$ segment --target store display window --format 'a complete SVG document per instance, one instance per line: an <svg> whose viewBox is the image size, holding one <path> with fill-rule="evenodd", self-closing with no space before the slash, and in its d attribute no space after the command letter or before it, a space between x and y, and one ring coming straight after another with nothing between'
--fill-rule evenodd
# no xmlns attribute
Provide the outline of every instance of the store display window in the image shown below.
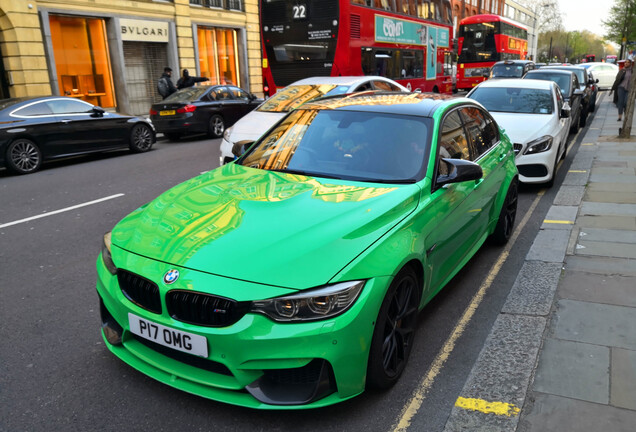
<svg viewBox="0 0 636 432"><path fill-rule="evenodd" d="M52 43L60 94L66 96L73 97L107 108L115 107L115 102L104 19L49 15Z"/></svg>
<svg viewBox="0 0 636 432"><path fill-rule="evenodd" d="M198 39L198 47L200 71L201 76L210 77L210 84L229 84L241 86L238 60L237 37L237 31L233 29L228 29L199 27L197 31Z"/></svg>

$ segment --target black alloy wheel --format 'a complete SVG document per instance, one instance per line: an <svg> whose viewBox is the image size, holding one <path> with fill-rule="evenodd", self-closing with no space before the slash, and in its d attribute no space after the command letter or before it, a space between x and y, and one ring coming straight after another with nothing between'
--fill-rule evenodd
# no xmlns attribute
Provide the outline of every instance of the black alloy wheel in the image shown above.
<svg viewBox="0 0 636 432"><path fill-rule="evenodd" d="M514 228L514 223L516 218L518 195L518 183L517 179L514 179L509 186L495 229L491 237L493 243L500 245L506 244L512 235ZM556 173L553 171L553 180Z"/></svg>
<svg viewBox="0 0 636 432"><path fill-rule="evenodd" d="M38 170L42 163L42 153L36 144L31 140L23 138L19 138L14 141L8 146L6 154L6 165L9 170L18 174L26 174L34 172Z"/></svg>
<svg viewBox="0 0 636 432"><path fill-rule="evenodd" d="M130 146L131 151L138 153L149 151L152 146L153 142L152 132L149 126L142 124L137 124L131 129Z"/></svg>
<svg viewBox="0 0 636 432"><path fill-rule="evenodd" d="M223 118L220 115L216 114L212 115L209 121L209 135L213 138L218 138L222 137L225 130L225 126Z"/></svg>
<svg viewBox="0 0 636 432"><path fill-rule="evenodd" d="M421 285L415 271L409 267L405 267L396 275L389 288L379 312L375 327L370 350L367 374L367 385L372 388L385 389L394 385L401 375L407 363L413 344L417 321L418 308Z"/></svg>

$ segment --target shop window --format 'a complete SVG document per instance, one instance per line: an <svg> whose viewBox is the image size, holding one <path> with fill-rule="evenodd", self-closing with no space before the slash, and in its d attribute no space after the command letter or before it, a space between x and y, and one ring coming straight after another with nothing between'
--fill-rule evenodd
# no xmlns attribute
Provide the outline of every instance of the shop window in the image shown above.
<svg viewBox="0 0 636 432"><path fill-rule="evenodd" d="M233 29L226 29L199 27L197 31L198 37L198 48L200 72L202 76L209 77L211 84L230 84L241 86L239 70L238 57L237 31Z"/></svg>
<svg viewBox="0 0 636 432"><path fill-rule="evenodd" d="M51 36L60 94L80 99L96 105L110 108L115 106L115 100L113 90L106 33L104 20L100 19L49 15Z"/></svg>

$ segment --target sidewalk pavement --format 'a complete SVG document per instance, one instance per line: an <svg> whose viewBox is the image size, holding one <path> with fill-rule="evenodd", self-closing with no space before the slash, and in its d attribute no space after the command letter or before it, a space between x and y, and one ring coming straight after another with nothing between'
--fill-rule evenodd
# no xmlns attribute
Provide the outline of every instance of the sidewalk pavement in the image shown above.
<svg viewBox="0 0 636 432"><path fill-rule="evenodd" d="M446 424L445 431L524 432L581 431L636 432L636 120L629 140L618 140L618 113L605 91L597 104L596 112L519 274Z"/></svg>

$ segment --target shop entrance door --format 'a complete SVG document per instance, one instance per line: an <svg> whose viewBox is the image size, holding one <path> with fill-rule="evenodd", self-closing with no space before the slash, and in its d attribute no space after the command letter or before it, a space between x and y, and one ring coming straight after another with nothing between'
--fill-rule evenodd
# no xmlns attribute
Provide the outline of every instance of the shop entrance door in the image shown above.
<svg viewBox="0 0 636 432"><path fill-rule="evenodd" d="M125 65L126 86L132 115L148 115L151 105L162 100L156 89L156 84L164 69L168 65L167 56L167 45L162 43L151 43L123 41ZM173 71L173 75L178 77L178 72Z"/></svg>

